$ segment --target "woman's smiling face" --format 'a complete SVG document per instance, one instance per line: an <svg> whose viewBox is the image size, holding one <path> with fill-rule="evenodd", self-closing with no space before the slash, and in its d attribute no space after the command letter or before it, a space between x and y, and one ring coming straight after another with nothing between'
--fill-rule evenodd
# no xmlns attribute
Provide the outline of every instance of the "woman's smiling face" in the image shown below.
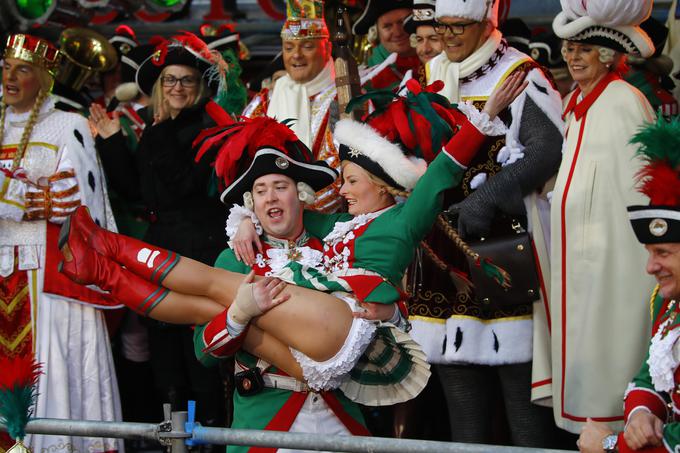
<svg viewBox="0 0 680 453"><path fill-rule="evenodd" d="M352 162L344 161L342 164L342 172L343 184L340 189L340 195L346 199L348 207L348 212L353 215L363 214L377 211L393 204L393 200L391 196L386 193L385 187L379 185L372 179L369 173L360 166Z"/></svg>

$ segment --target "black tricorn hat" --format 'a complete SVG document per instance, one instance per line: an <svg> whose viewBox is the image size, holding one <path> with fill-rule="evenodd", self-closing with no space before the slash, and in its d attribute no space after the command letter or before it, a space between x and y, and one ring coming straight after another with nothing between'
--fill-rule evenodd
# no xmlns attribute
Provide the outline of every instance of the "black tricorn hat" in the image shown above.
<svg viewBox="0 0 680 453"><path fill-rule="evenodd" d="M257 150L250 164L232 184L224 190L221 196L222 202L226 204L242 202L244 192L252 191L253 185L258 178L271 174L282 174L289 177L296 182L306 182L316 193L333 183L338 177L337 171L333 169L324 161L306 162L298 156L291 156L290 151L283 151L278 149L265 147Z"/></svg>
<svg viewBox="0 0 680 453"><path fill-rule="evenodd" d="M242 202L243 194L252 190L252 185L257 178L269 174L283 174L298 182L308 183L316 192L335 182L339 174L324 161L314 161L313 153L295 134L287 125L269 117L244 118L240 121L203 130L192 144L197 151L196 161L200 161L206 153L215 153L214 164L215 172L222 186L227 188L222 192L221 199L225 204Z"/></svg>

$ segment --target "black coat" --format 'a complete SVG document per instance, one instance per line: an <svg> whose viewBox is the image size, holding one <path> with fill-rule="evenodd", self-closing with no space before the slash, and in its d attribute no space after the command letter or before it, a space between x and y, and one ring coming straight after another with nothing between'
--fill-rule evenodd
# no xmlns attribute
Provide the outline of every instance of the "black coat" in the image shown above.
<svg viewBox="0 0 680 453"><path fill-rule="evenodd" d="M210 164L214 159L214 154L208 154L198 163L194 162L195 152L192 148L192 142L202 129L214 126L214 122L205 111L205 101L195 106L182 110L176 118L166 120L156 125L147 125L140 139L137 150L133 153L127 148L124 137L120 132L104 140L99 138L97 144L109 184L117 193L128 201L139 201L147 208L150 224L144 240L154 245L170 249L182 255L212 265L217 256L226 246L226 237L224 231L227 209L219 200L219 193L209 194L213 170Z"/></svg>

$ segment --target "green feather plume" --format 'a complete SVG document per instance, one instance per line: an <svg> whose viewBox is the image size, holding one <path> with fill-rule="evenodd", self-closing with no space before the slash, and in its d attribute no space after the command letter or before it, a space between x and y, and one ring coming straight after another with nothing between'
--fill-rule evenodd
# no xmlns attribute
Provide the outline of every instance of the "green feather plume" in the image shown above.
<svg viewBox="0 0 680 453"><path fill-rule="evenodd" d="M669 121L660 116L655 123L647 124L641 127L637 133L632 138L630 143L638 146L637 154L648 162L665 162L672 168L677 168L680 164L680 118L676 117Z"/></svg>
<svg viewBox="0 0 680 453"><path fill-rule="evenodd" d="M235 116L240 115L246 105L247 99L247 90L240 78L242 71L238 58L232 49L226 49L222 54L230 69L226 71L224 79L220 80L218 91L213 100L227 112Z"/></svg>
<svg viewBox="0 0 680 453"><path fill-rule="evenodd" d="M37 396L36 386L41 367L31 355L26 357L6 358L0 359L0 422L4 423L10 436L16 440L25 438L25 428L31 415Z"/></svg>

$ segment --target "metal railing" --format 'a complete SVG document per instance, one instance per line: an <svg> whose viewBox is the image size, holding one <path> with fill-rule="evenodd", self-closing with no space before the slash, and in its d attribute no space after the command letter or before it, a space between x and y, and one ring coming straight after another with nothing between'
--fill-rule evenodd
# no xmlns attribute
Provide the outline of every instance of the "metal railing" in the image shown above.
<svg viewBox="0 0 680 453"><path fill-rule="evenodd" d="M172 453L187 453L187 445L211 444L224 445L237 445L299 449L317 451L322 450L342 452L429 453L561 453L565 450L556 450L474 444L453 443L419 440L353 436L327 436L323 435L254 430L204 427L197 424L188 432L185 428L187 412L172 412L171 419L159 424L146 423L93 421L54 419L30 419L25 431L30 434L53 434L89 437L101 437L152 440L169 447ZM0 424L0 430L6 430L4 425Z"/></svg>

